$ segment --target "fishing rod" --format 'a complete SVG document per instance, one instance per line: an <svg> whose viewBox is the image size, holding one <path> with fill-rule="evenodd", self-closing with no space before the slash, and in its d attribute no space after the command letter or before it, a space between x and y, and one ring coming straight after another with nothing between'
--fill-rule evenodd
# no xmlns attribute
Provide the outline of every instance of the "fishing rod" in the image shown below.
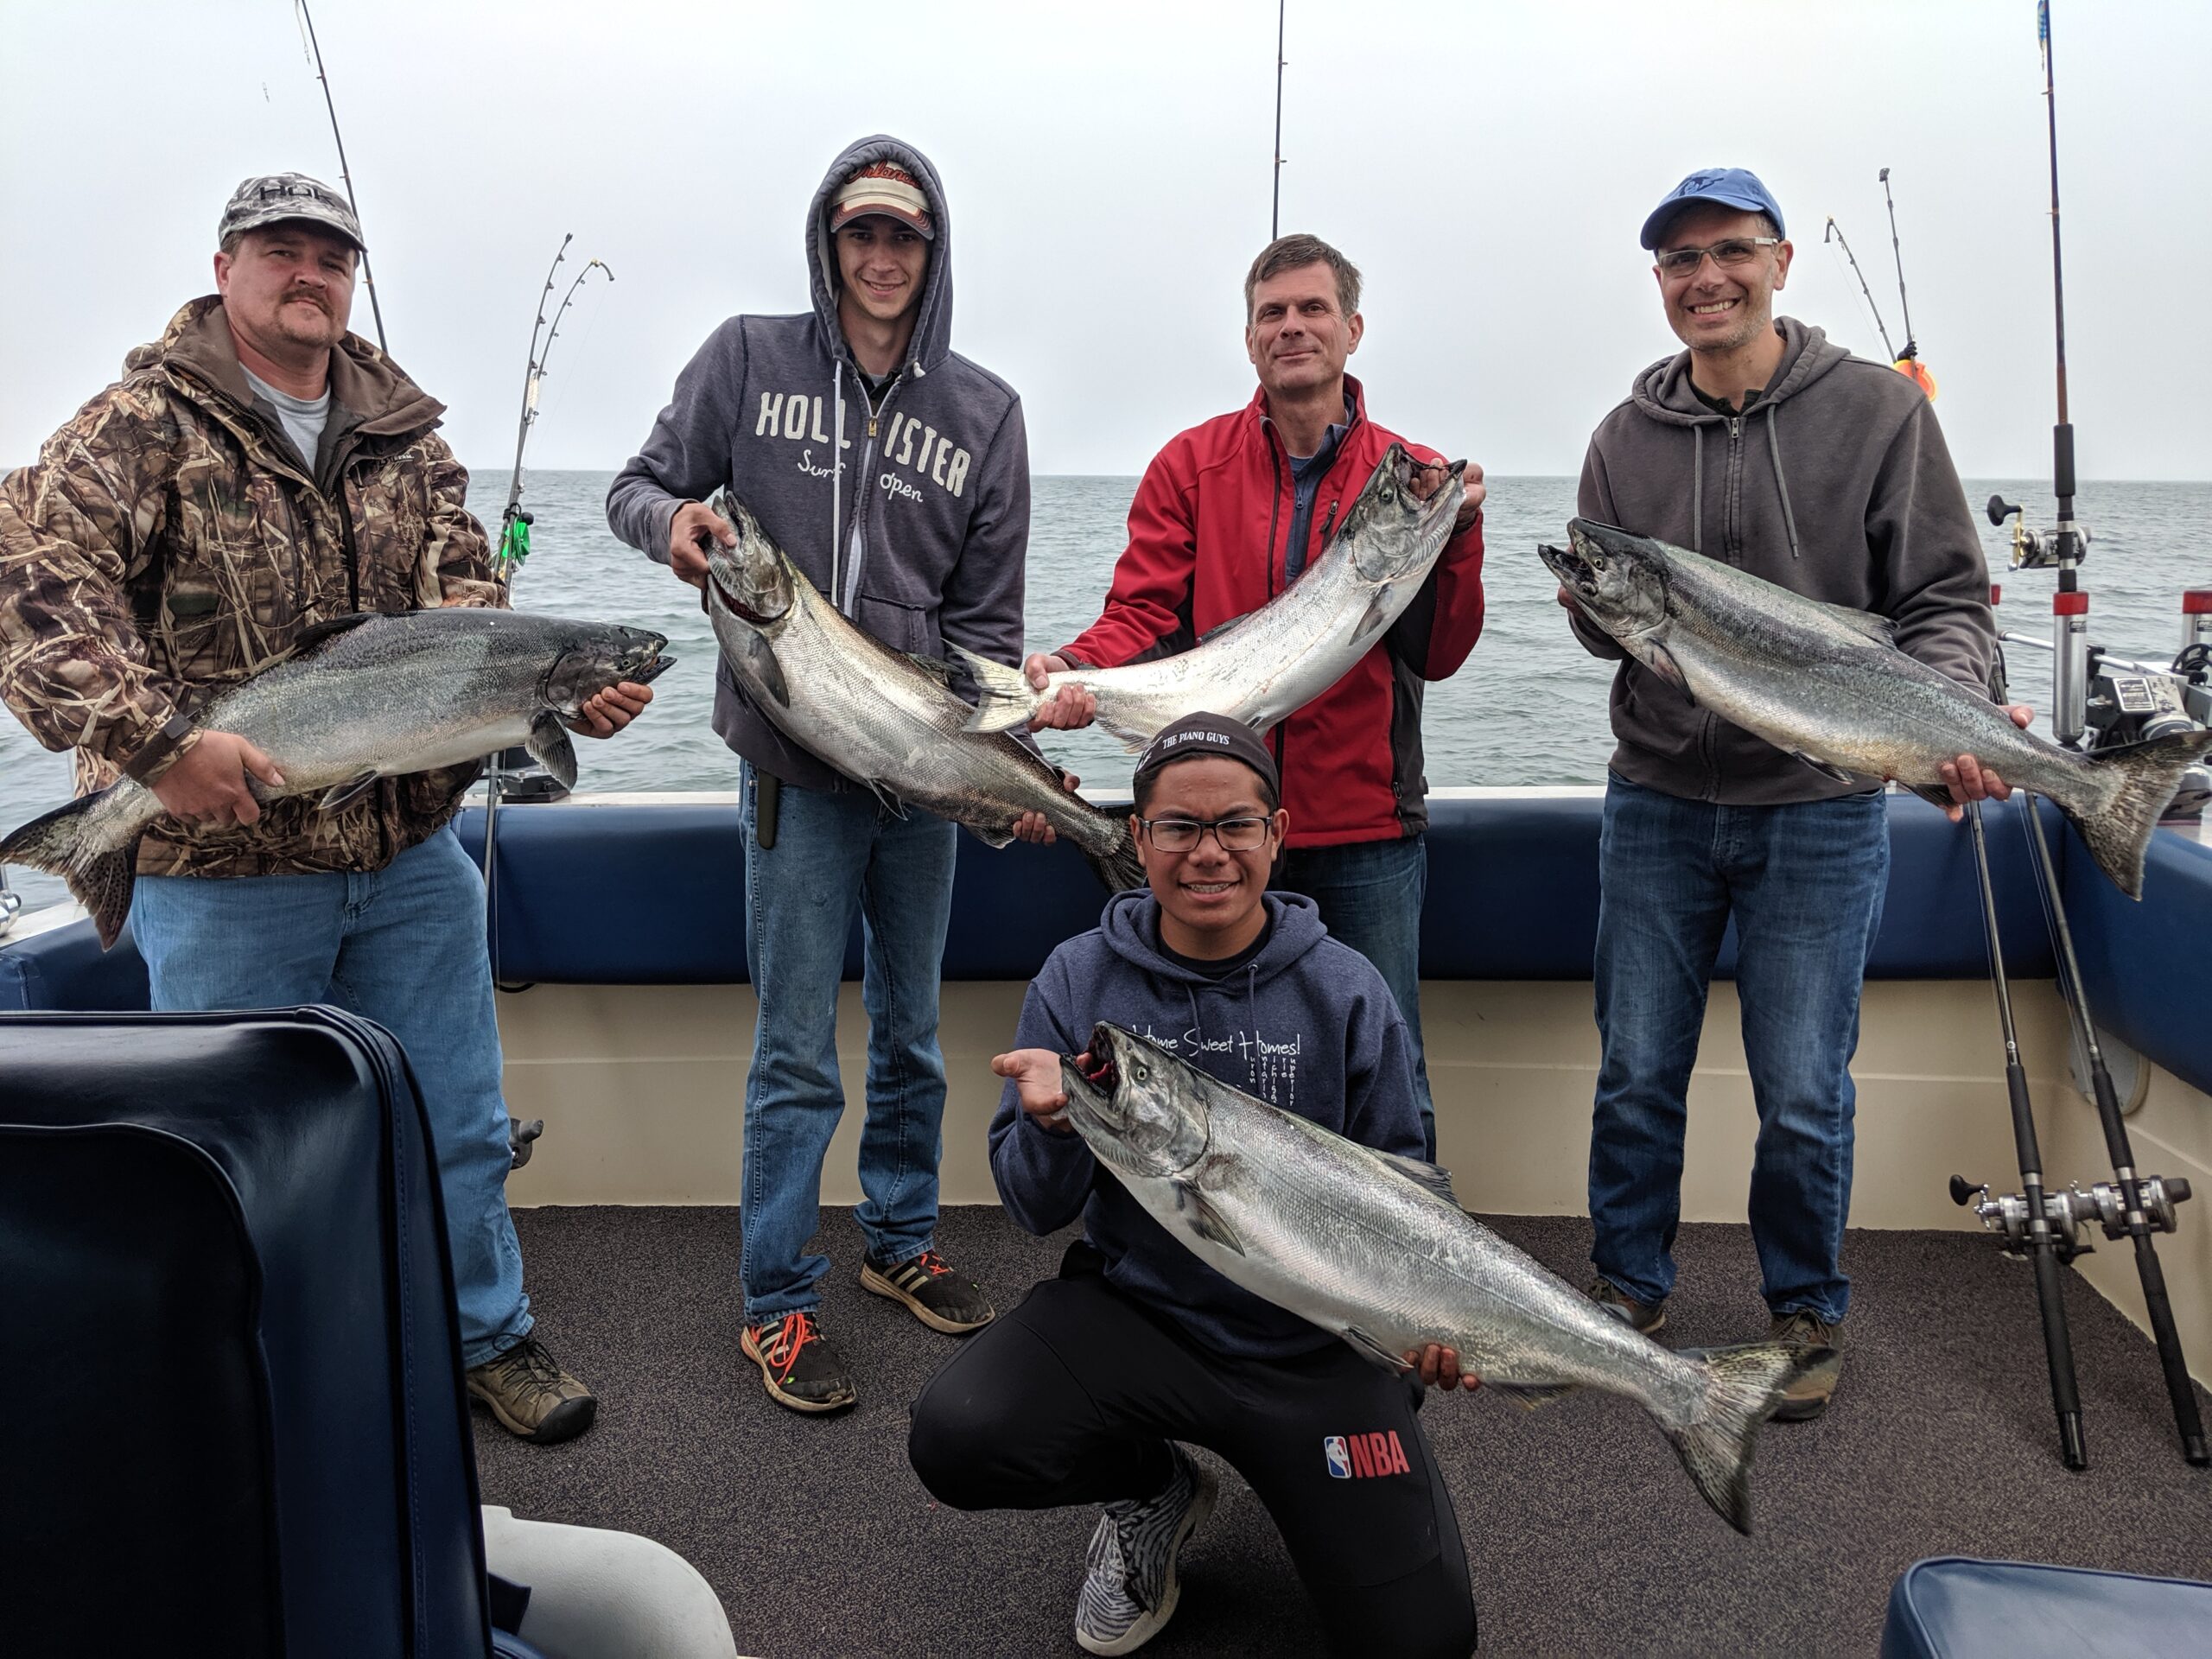
<svg viewBox="0 0 2212 1659"><path fill-rule="evenodd" d="M2052 733L2062 747L2079 749L2087 724L2088 594L2079 584L2077 571L2091 538L2088 528L2075 518L2075 477L2074 434L2069 410L2063 276L2063 252L2054 77L2049 0L2038 0L2037 22L2047 108L2056 353L2056 422L2053 429L2053 485L2058 523L2051 532L2029 529L2022 508L1993 494L1986 509L1992 524L2000 527L2008 516L2021 515L2012 534L2012 568L2056 568L2058 574L2054 597Z"/></svg>
<svg viewBox="0 0 2212 1659"><path fill-rule="evenodd" d="M1281 170L1285 162L1281 149L1281 136L1284 70L1287 66L1284 53L1287 0L1279 0L1274 137L1274 149L1273 168L1273 204L1271 211L1271 241L1280 237L1280 196Z"/></svg>
<svg viewBox="0 0 2212 1659"><path fill-rule="evenodd" d="M545 310L574 232L565 233L537 299L527 361L514 461L499 540L493 558L493 576L511 592L514 576L529 555L532 516L522 507L524 450L538 412L539 392L550 351L568 308L594 268L604 272L610 283L614 278L611 269L594 257L577 273L549 322ZM538 772L510 779L511 773L524 772L530 763L525 748L495 752L487 763L484 855L482 862L487 897L487 920L493 982L499 985L499 885L498 878L496 824L501 800L512 797L526 800L556 799L563 791L550 776ZM516 1146L517 1167L528 1155L527 1137Z"/></svg>
<svg viewBox="0 0 2212 1659"><path fill-rule="evenodd" d="M343 188L357 225L360 219L332 95L306 0L294 0L315 69L316 78L321 86L337 150ZM362 284L369 295L379 350L389 353L368 255L365 248L359 250Z"/></svg>
<svg viewBox="0 0 2212 1659"><path fill-rule="evenodd" d="M1903 352L1895 355L1892 361L1909 361L1917 358L1917 346L1910 321L1909 304L1902 269L1901 251L1896 221L1893 200L1890 189L1890 168L1885 167L1880 169L1878 177L1884 189L1892 236L1893 255L1896 264L1900 303L1906 340Z"/></svg>
<svg viewBox="0 0 2212 1659"><path fill-rule="evenodd" d="M2126 1126L2087 1002L2087 991L2059 889L2055 863L2034 795L2024 793L2024 831L2031 844L2033 870L2048 928L2053 936L2061 988L2090 1074L2093 1097L2113 1170L2113 1181L2095 1183L2085 1192L2076 1185L2069 1190L2073 1211L2083 1224L2095 1219L2108 1239L2129 1238L2185 1462L2202 1467L2212 1460L2153 1236L2177 1230L2176 1206L2192 1196L2187 1179L2137 1175Z"/></svg>
<svg viewBox="0 0 2212 1659"><path fill-rule="evenodd" d="M2070 1192L2046 1196L2027 1078L2021 1060L2002 947L1980 804L1972 800L1965 804L1975 861L1985 936L2005 1055L2005 1078L2023 1190L2020 1193L1993 1198L1986 1183L1977 1185L1955 1173L1948 1183L1951 1197L1961 1206L1971 1205L2007 1255L2026 1257L2033 1266L2052 1402L2058 1425L2062 1461L2069 1471L2088 1467L2077 1384L2059 1269L2080 1248Z"/></svg>
<svg viewBox="0 0 2212 1659"><path fill-rule="evenodd" d="M1897 358L1876 303L1863 273L1834 218L1832 214L1827 219L1823 238L1824 245L1832 241L1839 245L1861 289L1890 361L1896 362ZM1887 171L1885 168L1882 177L1886 181Z"/></svg>
<svg viewBox="0 0 2212 1659"><path fill-rule="evenodd" d="M583 283L594 269L604 272L609 283L615 279L610 267L594 257L575 276L549 322L545 310L574 232L565 233L539 295L527 360L513 468L494 558L495 575L511 586L514 574L529 556L531 515L522 508L524 454L537 416L541 383L563 320Z"/></svg>

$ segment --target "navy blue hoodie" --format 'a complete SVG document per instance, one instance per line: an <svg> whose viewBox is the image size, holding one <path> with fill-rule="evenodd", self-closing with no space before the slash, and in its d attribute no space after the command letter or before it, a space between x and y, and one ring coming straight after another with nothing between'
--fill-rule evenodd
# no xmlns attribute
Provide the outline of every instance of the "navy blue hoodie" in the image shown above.
<svg viewBox="0 0 2212 1659"><path fill-rule="evenodd" d="M880 135L855 143L833 162L808 209L804 244L813 306L798 315L735 315L719 327L685 367L643 448L614 478L606 505L614 535L664 564L675 512L728 486L753 510L767 532L839 609L894 651L943 659L946 640L1007 665L1020 661L1030 486L1023 410L1008 384L951 350L951 225L944 192L930 162L909 146ZM837 318L834 251L823 232L831 197L857 167L887 159L907 169L929 200L935 236L907 359L873 412ZM725 663L717 664L713 728L740 755L785 782L823 790L852 787L821 760L792 744L747 702Z"/></svg>
<svg viewBox="0 0 2212 1659"><path fill-rule="evenodd" d="M1014 1046L1082 1052L1096 1021L1109 1020L1147 1036L1224 1082L1377 1150L1420 1160L1425 1147L1405 1024L1388 987L1367 958L1329 936L1311 899L1290 893L1265 894L1273 933L1256 958L1218 982L1179 965L1160 950L1157 899L1147 889L1110 898L1098 928L1059 945L1028 987ZM1170 1314L1207 1346L1234 1357L1278 1357L1319 1350L1337 1338L1234 1284L1176 1242L1097 1161L1078 1135L1044 1127L1020 1108L1016 1087L1009 1081L988 1131L993 1172L1005 1208L1029 1231L1045 1235L1083 1216L1087 1238L1106 1257L1109 1281L1142 1303Z"/></svg>

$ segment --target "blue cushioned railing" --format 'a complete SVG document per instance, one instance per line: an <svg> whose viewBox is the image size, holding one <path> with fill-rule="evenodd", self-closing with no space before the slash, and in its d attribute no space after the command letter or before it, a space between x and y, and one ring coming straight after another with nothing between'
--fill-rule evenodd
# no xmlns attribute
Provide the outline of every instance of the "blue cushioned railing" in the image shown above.
<svg viewBox="0 0 2212 1659"><path fill-rule="evenodd" d="M641 801L506 807L499 816L497 939L500 976L508 982L708 983L746 981L741 820L732 803ZM1601 804L1596 796L1484 796L1433 799L1422 971L1428 979L1586 980L1598 916L1597 849ZM2046 809L2098 1017L2116 1034L2197 1086L2212 1088L2212 849L2168 834L2155 840L2145 903L2129 903L2094 868L2070 832ZM944 973L948 980L1026 979L1056 944L1094 925L1103 894L1083 859L1070 846L989 848L963 834ZM1891 799L1893 873L1869 972L1873 978L1980 977L1987 969L1968 840L1932 808L1903 795ZM143 1007L145 975L127 939L104 957L82 923L0 949L0 1007ZM1989 813L1990 838L2010 971L2023 977L2049 977L2053 965L2014 808ZM481 862L484 814L473 806L457 822L462 844ZM847 976L859 976L858 918L849 929ZM1733 935L1724 944L1719 972L1733 971Z"/></svg>

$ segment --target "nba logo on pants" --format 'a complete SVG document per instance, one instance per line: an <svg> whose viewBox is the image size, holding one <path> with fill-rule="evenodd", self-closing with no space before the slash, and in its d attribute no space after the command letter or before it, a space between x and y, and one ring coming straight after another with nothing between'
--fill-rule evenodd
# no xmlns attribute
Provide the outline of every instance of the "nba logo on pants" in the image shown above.
<svg viewBox="0 0 2212 1659"><path fill-rule="evenodd" d="M1345 1439L1340 1436L1326 1436L1324 1440L1325 1458L1329 1476L1337 1478L1351 1478L1353 1473Z"/></svg>

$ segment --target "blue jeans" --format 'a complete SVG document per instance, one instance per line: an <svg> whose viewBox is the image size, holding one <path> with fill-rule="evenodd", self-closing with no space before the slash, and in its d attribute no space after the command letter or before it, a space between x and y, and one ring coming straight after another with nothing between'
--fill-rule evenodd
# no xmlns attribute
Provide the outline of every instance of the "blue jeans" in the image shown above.
<svg viewBox="0 0 2212 1659"><path fill-rule="evenodd" d="M855 1213L871 1253L886 1265L909 1260L933 1246L945 1082L938 1036L939 981L949 921L957 836L953 823L914 809L902 820L863 791L822 791L782 785L775 847L758 845L755 772L744 767L748 968L760 1004L745 1103L741 1274L747 1325L817 1306L828 1257L804 1252L818 1224L822 1164L845 1104L836 1048L837 999L847 939L856 908L864 921L863 1002L869 1019L865 1120L858 1154L863 1201Z"/></svg>
<svg viewBox="0 0 2212 1659"><path fill-rule="evenodd" d="M1425 836L1298 849L1285 852L1272 885L1313 898L1331 934L1369 959L1389 986L1406 1022L1413 1052L1414 1084L1429 1159L1435 1159L1436 1145L1433 1111L1423 1049L1419 1001L1421 918L1425 899L1427 872Z"/></svg>
<svg viewBox="0 0 2212 1659"><path fill-rule="evenodd" d="M477 869L449 828L401 855L380 872L233 877L137 877L130 912L135 940L149 968L154 1009L204 1012L333 1003L385 1027L404 1047L422 1091L435 1147L452 1255L465 1366L479 1366L521 1341L534 1324L523 1285L521 1254L503 1191L512 1160L485 926L485 889Z"/></svg>
<svg viewBox="0 0 2212 1659"><path fill-rule="evenodd" d="M1840 1259L1852 1179L1855 1091L1847 1065L1856 1048L1864 966L1878 928L1890 863L1886 802L1879 792L1777 806L1725 806L1675 798L1612 776L1607 787L1601 843L1601 904L1595 958L1596 1014L1603 1042L1589 1166L1598 1273L1641 1302L1656 1303L1672 1289L1688 1087L1705 1013L1709 978L1732 911L1739 936L1737 975L1744 1043L1759 1119L1747 1216L1761 1264L1764 1300L1777 1316L1808 1308L1831 1323L1844 1318L1849 1295Z"/></svg>

